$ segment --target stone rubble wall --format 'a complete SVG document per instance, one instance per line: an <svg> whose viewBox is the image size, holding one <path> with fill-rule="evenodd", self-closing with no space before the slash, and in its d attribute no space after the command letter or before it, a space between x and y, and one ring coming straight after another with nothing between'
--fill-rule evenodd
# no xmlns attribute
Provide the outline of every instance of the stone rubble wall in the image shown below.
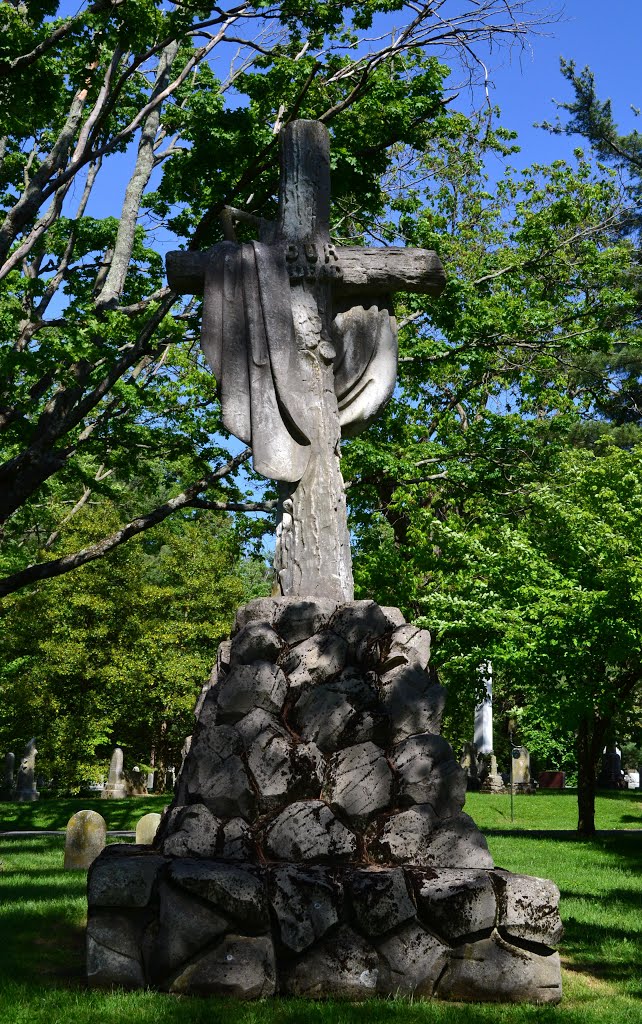
<svg viewBox="0 0 642 1024"><path fill-rule="evenodd" d="M216 669L198 701L196 726L178 779L174 801L160 824L154 849L111 845L93 866L89 880L88 974L91 985L151 986L177 993L225 993L249 999L274 994L359 998L380 994L483 1000L557 1002L561 995L559 957L551 947L562 935L553 883L495 870L484 837L463 810L467 777L439 732L446 693L429 667L430 633L405 623L399 611L366 600L337 606L333 601L277 598L255 600L239 610L232 638L220 646Z"/></svg>

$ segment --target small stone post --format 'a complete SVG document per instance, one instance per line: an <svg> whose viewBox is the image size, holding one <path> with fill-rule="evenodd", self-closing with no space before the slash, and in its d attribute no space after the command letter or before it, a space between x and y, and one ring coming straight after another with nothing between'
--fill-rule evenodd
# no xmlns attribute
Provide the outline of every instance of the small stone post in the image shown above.
<svg viewBox="0 0 642 1024"><path fill-rule="evenodd" d="M121 748L116 747L113 752L110 765L108 780L101 794L102 799L120 799L124 798L128 795L126 783L123 770L123 752Z"/></svg>

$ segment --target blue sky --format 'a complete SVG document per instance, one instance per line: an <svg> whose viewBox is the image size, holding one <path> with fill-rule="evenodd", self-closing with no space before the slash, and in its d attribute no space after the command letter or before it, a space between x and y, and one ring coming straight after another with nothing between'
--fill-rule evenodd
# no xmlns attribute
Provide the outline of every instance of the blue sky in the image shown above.
<svg viewBox="0 0 642 1024"><path fill-rule="evenodd" d="M498 53L491 71L493 101L502 108L504 124L518 132L522 153L516 160L522 167L534 162L547 162L568 155L579 140L563 138L533 127L535 122L555 119L556 109L553 100L564 101L571 99L571 91L559 72L559 58L574 59L579 69L588 64L594 72L600 99L612 98L615 118L623 131L642 130L642 116L634 117L629 104L642 107L641 53L642 49L642 0L566 0L560 22L541 29L542 35L532 37L524 51L513 50L511 55Z"/></svg>

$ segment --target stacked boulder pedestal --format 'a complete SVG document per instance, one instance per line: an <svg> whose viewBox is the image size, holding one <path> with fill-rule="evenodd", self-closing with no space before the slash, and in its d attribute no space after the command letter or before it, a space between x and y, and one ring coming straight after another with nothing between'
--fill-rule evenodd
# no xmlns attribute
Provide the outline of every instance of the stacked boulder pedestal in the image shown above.
<svg viewBox="0 0 642 1024"><path fill-rule="evenodd" d="M94 863L89 875L88 974L90 984L156 988L182 994L226 994L250 999L275 994L356 999L399 994L457 1000L557 1002L561 996L559 956L551 947L561 937L557 888L550 882L495 869L483 835L462 810L467 779L439 732L445 693L428 667L430 634L405 623L399 611L363 601L336 606L332 601L278 598L254 600L239 611L233 638L220 646L217 666L198 703L196 728L178 780L175 798L151 847L109 846Z"/></svg>

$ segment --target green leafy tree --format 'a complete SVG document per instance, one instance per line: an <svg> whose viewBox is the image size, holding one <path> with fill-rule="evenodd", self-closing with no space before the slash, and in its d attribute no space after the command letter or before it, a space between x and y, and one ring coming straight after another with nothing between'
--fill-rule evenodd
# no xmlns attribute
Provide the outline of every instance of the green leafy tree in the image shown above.
<svg viewBox="0 0 642 1024"><path fill-rule="evenodd" d="M450 122L443 85L447 70L436 54L474 60L475 48L505 37L520 41L528 30L530 0L484 0L474 5L373 0L361 5L286 2L272 6L257 0L219 6L189 0L175 4L149 0L98 0L72 16L59 15L58 3L25 2L0 9L0 320L3 340L0 349L0 522L4 524L2 594L85 564L199 499L230 511L247 509L246 479L237 476L249 453L234 458L221 435L214 380L198 356L199 304L181 300L164 285L162 261L154 246L154 230L173 229L182 245L200 247L219 241L230 227L229 207L269 218L275 208L277 128L296 116L320 118L334 134L333 188L339 224L357 209L364 224L382 212L387 197L380 181L396 145L420 153L437 125ZM80 502L84 493L144 474L148 452L173 467L174 479L167 500L155 507L141 501L132 518L82 550L44 553L29 544L42 504L54 506L54 481ZM123 186L119 216L98 216L95 197L103 180L112 190L128 160L134 165ZM400 19L393 36L369 42L374 17L395 11ZM61 526L52 521L48 537Z"/></svg>
<svg viewBox="0 0 642 1024"><path fill-rule="evenodd" d="M44 587L32 588L6 599L2 621L0 688L0 736L3 749L18 750L31 735L38 736L39 770L59 788L76 788L104 773L113 745L124 747L127 765L154 766L161 784L167 767L178 764L185 735L190 733L194 702L211 669L217 644L228 634L238 605L269 590L264 560L243 559L239 534L222 513L194 511L176 516L70 576L64 575ZM117 524L121 510L108 501L87 503L75 518L73 531L65 538L68 547L84 543Z"/></svg>

